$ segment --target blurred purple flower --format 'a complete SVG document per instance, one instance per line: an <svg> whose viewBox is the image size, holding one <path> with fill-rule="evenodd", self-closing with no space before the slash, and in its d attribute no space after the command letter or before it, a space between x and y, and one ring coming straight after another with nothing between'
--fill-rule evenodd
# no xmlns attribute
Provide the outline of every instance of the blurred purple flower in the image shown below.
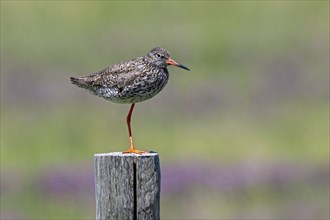
<svg viewBox="0 0 330 220"><path fill-rule="evenodd" d="M88 168L84 165L85 166L78 166L70 167L66 166L60 167L55 167L45 171L40 175L39 184L42 193L46 195L64 195L79 196L83 194L88 195L94 195L94 185L93 172L92 168Z"/></svg>
<svg viewBox="0 0 330 220"><path fill-rule="evenodd" d="M196 186L201 186L218 191L226 191L237 190L255 186L266 185L278 189L304 181L306 184L315 182L328 184L329 174L328 170L321 168L308 168L303 166L291 164L278 164L271 166L267 166L256 168L254 166L242 165L243 164L231 166L225 165L221 166L202 163L196 163L194 164L187 164L167 165L162 167L161 189L164 194L174 191L179 191L185 188Z"/></svg>

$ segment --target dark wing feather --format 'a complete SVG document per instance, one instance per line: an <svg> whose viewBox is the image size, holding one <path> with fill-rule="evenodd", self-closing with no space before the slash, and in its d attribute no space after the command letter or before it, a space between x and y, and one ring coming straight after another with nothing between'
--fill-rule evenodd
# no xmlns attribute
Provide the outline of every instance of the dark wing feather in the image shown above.
<svg viewBox="0 0 330 220"><path fill-rule="evenodd" d="M129 61L125 61L106 68L96 73L89 76L89 80L92 86L102 86L112 88L110 87L115 87L120 88L126 85L135 79L138 75L137 66L139 62L138 57L137 59Z"/></svg>
<svg viewBox="0 0 330 220"><path fill-rule="evenodd" d="M123 88L128 85L132 83L141 73L139 70L143 64L143 58L141 57L136 58L136 59L128 61L124 61L113 65L99 71L93 74L87 76L77 77L70 77L72 83L84 88L89 89L87 88L97 87L118 88L118 89Z"/></svg>

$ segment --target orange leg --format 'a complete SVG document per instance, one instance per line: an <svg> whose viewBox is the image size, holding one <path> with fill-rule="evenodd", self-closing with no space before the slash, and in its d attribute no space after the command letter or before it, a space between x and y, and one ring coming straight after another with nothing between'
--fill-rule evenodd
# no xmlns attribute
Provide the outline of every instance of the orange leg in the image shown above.
<svg viewBox="0 0 330 220"><path fill-rule="evenodd" d="M125 153L134 153L139 154L146 153L145 151L137 150L135 148L133 144L133 140L132 135L130 121L131 123L131 116L133 112L135 104L134 102L131 106L126 119L127 124L128 128L129 137L130 141L130 146L129 150L122 152Z"/></svg>

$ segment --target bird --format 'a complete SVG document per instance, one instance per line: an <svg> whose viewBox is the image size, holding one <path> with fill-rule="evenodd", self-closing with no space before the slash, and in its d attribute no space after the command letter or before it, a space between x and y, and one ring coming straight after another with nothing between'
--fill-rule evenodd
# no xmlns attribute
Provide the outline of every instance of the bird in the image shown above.
<svg viewBox="0 0 330 220"><path fill-rule="evenodd" d="M71 83L81 88L88 90L92 94L98 96L115 103L130 104L130 108L126 117L130 146L128 150L121 153L130 153L141 154L148 152L136 149L133 143L133 139L131 127L131 117L136 103L142 102L151 98L158 94L164 88L168 81L169 77L169 73L167 67L171 65L190 71L190 69L170 58L169 52L163 48L159 47L155 47L149 51L146 55L129 60L120 62L89 75L76 77L70 77Z"/></svg>

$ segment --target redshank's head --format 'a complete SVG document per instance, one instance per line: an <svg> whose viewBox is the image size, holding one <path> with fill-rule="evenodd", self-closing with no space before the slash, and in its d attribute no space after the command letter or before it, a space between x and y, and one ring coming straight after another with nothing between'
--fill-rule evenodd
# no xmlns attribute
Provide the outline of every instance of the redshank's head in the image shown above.
<svg viewBox="0 0 330 220"><path fill-rule="evenodd" d="M189 71L190 69L183 65L171 59L169 53L164 49L159 47L155 47L157 48L154 48L149 52L147 56L150 58L152 63L157 66L161 68L165 68L169 65L171 65L179 67L185 69Z"/></svg>

